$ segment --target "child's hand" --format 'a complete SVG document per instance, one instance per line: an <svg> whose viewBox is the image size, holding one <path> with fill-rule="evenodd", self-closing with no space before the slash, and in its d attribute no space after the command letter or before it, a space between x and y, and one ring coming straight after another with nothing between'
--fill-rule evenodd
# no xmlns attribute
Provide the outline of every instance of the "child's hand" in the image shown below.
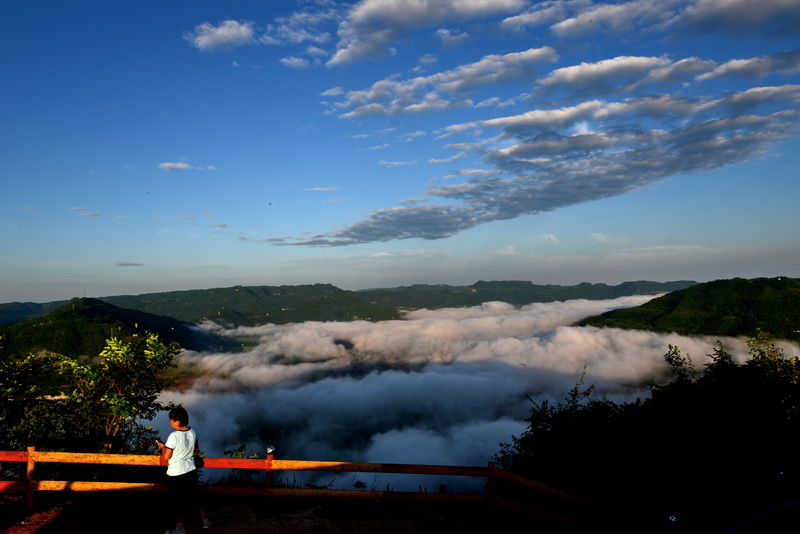
<svg viewBox="0 0 800 534"><path fill-rule="evenodd" d="M165 446L166 445L162 442L160 440L156 439L156 445L161 449L163 449Z"/></svg>

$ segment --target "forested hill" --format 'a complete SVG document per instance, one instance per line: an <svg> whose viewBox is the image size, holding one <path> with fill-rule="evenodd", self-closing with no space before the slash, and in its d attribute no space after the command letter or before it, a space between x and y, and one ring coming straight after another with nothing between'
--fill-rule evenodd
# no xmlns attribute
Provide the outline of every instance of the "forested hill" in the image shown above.
<svg viewBox="0 0 800 534"><path fill-rule="evenodd" d="M687 335L745 336L752 337L760 330L777 338L800 341L800 279L783 277L771 278L742 279L738 278L698 284L654 299L638 307L615 310L579 321L578 325L604 326L627 329L638 329L662 332L676 332Z"/></svg>
<svg viewBox="0 0 800 534"><path fill-rule="evenodd" d="M18 322L0 327L0 360L19 357L42 350L73 357L99 354L110 337L122 338L141 335L145 332L158 333L165 342L176 342L184 348L198 350L207 350L211 348L221 348L229 342L221 338L196 331L187 324L172 318L160 316L140 311L120 308L96 299L82 298L61 306L45 316Z"/></svg>
<svg viewBox="0 0 800 534"><path fill-rule="evenodd" d="M661 283L645 281L627 282L614 286L585 283L573 286L537 285L527 281L481 281L469 286L429 285L345 291L329 284L321 284L290 286L248 286L103 297L99 300L121 307L172 317L181 321L194 322L210 319L227 326L249 325L270 323L279 324L308 320L350 320L354 319L383 320L399 317L398 309L408 309L474 306L490 301L501 301L516 305L574 299L605 299L638 294L658 294L685 288L697 282L683 281ZM45 315L70 301L63 301L40 304L27 302L0 304L0 325Z"/></svg>

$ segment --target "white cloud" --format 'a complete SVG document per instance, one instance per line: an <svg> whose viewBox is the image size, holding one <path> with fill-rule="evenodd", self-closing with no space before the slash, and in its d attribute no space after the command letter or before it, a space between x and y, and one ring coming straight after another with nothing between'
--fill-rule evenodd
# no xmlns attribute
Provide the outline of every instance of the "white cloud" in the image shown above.
<svg viewBox="0 0 800 534"><path fill-rule="evenodd" d="M453 69L429 75L399 80L387 78L377 81L369 89L349 91L344 94L344 101L336 105L337 109L352 108L351 112L343 113L342 117L357 117L373 115L406 113L448 109L458 105L472 105L472 101L462 98L465 93L478 87L513 81L532 81L540 64L553 61L558 57L557 52L548 46L500 55L488 55L475 62L461 65ZM456 100L449 100L452 95Z"/></svg>
<svg viewBox="0 0 800 534"><path fill-rule="evenodd" d="M280 17L267 26L259 41L267 45L277 45L296 44L308 42L320 45L328 43L332 38L331 34L320 27L340 20L342 15L339 8L318 3L315 5L310 5L286 17Z"/></svg>
<svg viewBox="0 0 800 534"><path fill-rule="evenodd" d="M593 63L584 63L555 70L542 79L540 83L544 87L559 85L578 86L591 86L595 88L598 84L612 82L615 86L619 86L621 80L627 81L640 79L653 69L667 66L671 63L669 59L656 57L643 57L621 56L611 59L603 60Z"/></svg>
<svg viewBox="0 0 800 534"><path fill-rule="evenodd" d="M340 39L337 45L337 51L328 64L332 66L384 56L389 53L390 46L405 37L411 30L428 28L440 25L449 21L461 21L502 14L518 10L525 4L522 0L441 0L434 2L425 2L406 0L363 0L353 6L346 20L340 25L338 33Z"/></svg>
<svg viewBox="0 0 800 534"><path fill-rule="evenodd" d="M314 46L308 46L305 51L306 54L313 57L322 58L327 57L328 53L321 48Z"/></svg>
<svg viewBox="0 0 800 534"><path fill-rule="evenodd" d="M789 75L800 71L800 49L772 55L745 59L735 59L718 66L712 71L697 76L697 81L719 78L725 76L733 76L747 78L760 78L775 73Z"/></svg>
<svg viewBox="0 0 800 534"><path fill-rule="evenodd" d="M345 92L344 88L340 86L338 86L333 88L323 91L325 92L320 93L322 97L323 96L340 96L344 94Z"/></svg>
<svg viewBox="0 0 800 534"><path fill-rule="evenodd" d="M158 167L166 171L176 171L189 170L194 168L193 166L185 162L166 162L158 165Z"/></svg>
<svg viewBox="0 0 800 534"><path fill-rule="evenodd" d="M598 100L591 100L572 106L562 108L546 110L532 110L522 114L486 120L476 123L466 123L465 128L481 126L486 127L496 127L511 128L559 125L565 125L594 116L597 112L605 106L605 102ZM459 124L452 127L458 130Z"/></svg>
<svg viewBox="0 0 800 534"><path fill-rule="evenodd" d="M419 137L426 135L426 132L421 130L417 130L412 132L402 134L397 137L407 142L410 142Z"/></svg>
<svg viewBox="0 0 800 534"><path fill-rule="evenodd" d="M428 162L434 164L452 163L460 160L467 157L467 153L462 151L448 158L442 159L429 159Z"/></svg>
<svg viewBox="0 0 800 534"><path fill-rule="evenodd" d="M404 199L398 202L399 205L416 205L428 201L428 197L420 197L416 198L412 198Z"/></svg>
<svg viewBox="0 0 800 534"><path fill-rule="evenodd" d="M507 18L502 21L502 26L504 30L511 31L521 31L530 26L537 26L552 23L564 19L568 11L567 6L568 2L555 1L550 3L546 1L537 3L528 10L522 13Z"/></svg>
<svg viewBox="0 0 800 534"><path fill-rule="evenodd" d="M437 62L438 60L437 56L430 53L428 53L421 56L418 61L419 65L427 66L431 65Z"/></svg>
<svg viewBox="0 0 800 534"><path fill-rule="evenodd" d="M205 51L228 50L256 43L254 36L254 26L252 22L241 22L233 20L226 20L215 26L208 23L204 23L197 26L192 31L184 33L184 39L197 49Z"/></svg>
<svg viewBox="0 0 800 534"><path fill-rule="evenodd" d="M438 38L442 40L443 43L447 45L454 45L459 44L467 40L470 36L465 32L455 30L445 29L441 28L443 29L438 29L435 33Z"/></svg>
<svg viewBox="0 0 800 534"><path fill-rule="evenodd" d="M659 24L669 20L676 16L685 3L685 0L634 0L634 1L617 4L600 3L594 4L589 4L576 15L553 24L551 28L555 35L573 37L602 30L617 33L627 32L636 29ZM561 15L564 11L553 11L552 15L556 17Z"/></svg>
<svg viewBox="0 0 800 534"><path fill-rule="evenodd" d="M419 163L416 161L390 161L380 160L378 164L388 168L400 166L405 166L416 165Z"/></svg>
<svg viewBox="0 0 800 534"><path fill-rule="evenodd" d="M299 70L309 68L311 65L310 61L306 59L293 56L289 56L280 59L279 61L283 66L294 69Z"/></svg>
<svg viewBox="0 0 800 534"><path fill-rule="evenodd" d="M328 192L337 191L341 188L340 187L334 186L330 186L326 187L317 187L304 189L304 191L315 192Z"/></svg>
<svg viewBox="0 0 800 534"><path fill-rule="evenodd" d="M484 108L491 107L502 108L509 107L517 103L515 99L502 99L498 97L491 97L475 104L475 108Z"/></svg>

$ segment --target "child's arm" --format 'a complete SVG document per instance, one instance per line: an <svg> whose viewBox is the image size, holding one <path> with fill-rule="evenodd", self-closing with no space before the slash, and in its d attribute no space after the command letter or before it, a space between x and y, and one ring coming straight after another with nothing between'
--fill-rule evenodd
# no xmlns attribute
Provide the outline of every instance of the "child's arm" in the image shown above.
<svg viewBox="0 0 800 534"><path fill-rule="evenodd" d="M165 443L158 440L156 442L158 447L161 449L161 456L162 460L167 461L171 458L173 453L173 449L166 447Z"/></svg>

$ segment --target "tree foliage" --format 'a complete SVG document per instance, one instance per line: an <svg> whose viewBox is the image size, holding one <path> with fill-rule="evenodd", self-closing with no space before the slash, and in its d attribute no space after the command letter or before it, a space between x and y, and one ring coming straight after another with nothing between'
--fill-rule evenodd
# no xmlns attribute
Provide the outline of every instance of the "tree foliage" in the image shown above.
<svg viewBox="0 0 800 534"><path fill-rule="evenodd" d="M147 430L139 421L150 419L163 408L156 399L170 382L163 372L174 365L173 360L182 351L177 343L164 343L156 334L147 334L142 338L108 339L104 350L95 358L78 358L49 353L32 354L23 359L0 362L0 394L7 401L1 404L0 443L9 448L18 449L31 443L74 450L135 451Z"/></svg>
<svg viewBox="0 0 800 534"><path fill-rule="evenodd" d="M670 346L665 356L668 371L660 382L650 386L650 397L630 404L592 398L582 381L561 401L532 403L527 429L502 447L496 459L502 467L554 486L592 498L631 520L673 515L692 518L699 529L762 504L766 499L775 498L800 475L800 464L795 453L800 442L800 359L787 356L760 332L749 343L749 358L739 365L719 342L710 355L709 363L697 370L689 356L681 354L679 347Z"/></svg>

